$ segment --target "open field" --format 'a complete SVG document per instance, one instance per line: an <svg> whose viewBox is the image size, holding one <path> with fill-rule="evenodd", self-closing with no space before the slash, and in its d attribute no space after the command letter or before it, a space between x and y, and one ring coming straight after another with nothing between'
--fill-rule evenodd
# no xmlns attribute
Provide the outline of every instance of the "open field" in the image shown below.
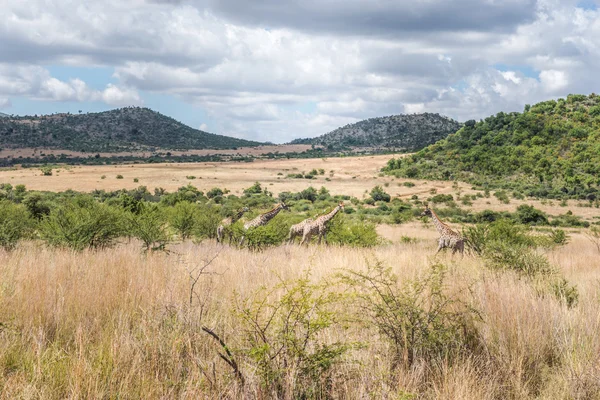
<svg viewBox="0 0 600 400"><path fill-rule="evenodd" d="M251 297L262 286L273 287L283 280L300 279L308 269L312 283L321 283L346 269L364 272L367 264L378 260L392 269L402 283L424 273L433 262L449 266L447 288L452 292L471 284L471 291L459 293L482 314L476 330L484 348L465 353L453 364L418 363L389 373L390 352L379 331L356 316L350 297L337 299L331 306L343 320L320 332L319 343L351 342L358 344L330 368L327 398L516 399L596 399L600 391L600 335L600 313L598 309L600 269L597 251L581 234L574 234L571 243L547 256L580 291L579 304L571 310L552 297L538 294L533 283L510 273L496 273L486 269L480 259L472 257L433 256L435 233L432 227L414 223L408 226L388 227L386 235L391 238L408 229L418 239L416 243L385 245L369 250L338 248L284 246L257 253L217 246L212 241L196 245L188 242L172 247L173 253L140 254L138 243L122 244L113 250L76 252L50 249L34 243L24 243L13 253L0 253L0 398L237 398L274 398L274 394L261 385L257 364L242 354L251 331L234 310L237 303ZM246 383L242 388L227 364L217 355L222 349L200 327L212 327L233 350ZM216 256L199 280L190 306L190 270ZM344 293L343 286L334 286L334 292ZM282 299L275 291L270 300ZM290 388L295 382L284 381Z"/></svg>
<svg viewBox="0 0 600 400"><path fill-rule="evenodd" d="M463 194L476 194L469 184L460 183L457 189L452 182L401 179L379 175L380 170L392 156L375 156L313 159L261 160L248 163L232 162L168 164L146 164L95 166L66 166L54 171L53 176L43 176L39 168L0 170L0 183L25 184L27 188L33 190L62 191L70 189L87 192L97 189L105 190L132 189L144 184L150 191L159 186L171 192L182 186L190 184L205 192L215 187L228 189L234 194L240 195L243 189L258 181L276 195L283 191L298 192L310 186L317 188L324 186L334 195L350 195L361 199L376 185L384 186L384 190L394 197L408 199L415 194L422 199L429 197L432 189L439 194L455 194L458 189ZM514 211L520 204L530 204L551 215L564 214L569 210L591 222L600 217L600 209L582 206L586 203L570 199L565 206L560 206L558 201L523 200L511 199L508 205L492 197L474 200L472 206L460 206L475 211L490 209L496 211ZM326 173L311 179L286 178L288 174L308 172L314 169L323 169ZM402 186L407 181L414 182L414 187ZM124 179L116 179L117 175L122 175Z"/></svg>
<svg viewBox="0 0 600 400"><path fill-rule="evenodd" d="M121 237L114 248L77 251L52 246L42 235L19 242L13 251L0 250L0 399L127 398L178 398L323 399L328 398L459 399L600 399L600 310L600 249L588 239L589 229L566 228L569 239L546 246L510 244L480 255L452 256L448 253L435 254L438 234L432 223L413 220L396 225L379 224L376 229L382 240L370 248L282 245L257 252L216 244L214 240L168 243L168 252L143 252L141 242ZM411 180L413 187L403 185L407 180L379 175L389 155L330 159L258 161L249 163L156 164L136 165L61 167L50 176L42 176L38 169L0 170L0 183L25 184L28 189L54 191L161 187L171 191L190 183L205 191L217 186L238 194L257 181L274 193L326 186L332 194L348 194L361 198L377 184L393 196L426 198L436 194L476 193L469 185ZM475 199L466 209L515 210L519 204L530 204L552 215L572 212L594 222L599 211L570 200L565 207L549 201L511 199L507 205L492 196ZM307 172L314 168L326 170L314 180L287 178L288 173ZM391 282L390 286L371 287L372 282ZM499 254L503 263L500 268L493 260ZM533 231L533 236L546 237L542 231ZM354 226L368 226L355 218Z"/></svg>

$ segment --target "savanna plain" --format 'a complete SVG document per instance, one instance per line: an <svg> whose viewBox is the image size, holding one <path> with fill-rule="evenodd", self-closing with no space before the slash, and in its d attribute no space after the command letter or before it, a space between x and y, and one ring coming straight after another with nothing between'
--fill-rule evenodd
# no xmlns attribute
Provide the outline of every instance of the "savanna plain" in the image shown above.
<svg viewBox="0 0 600 400"><path fill-rule="evenodd" d="M332 196L348 196L346 208L361 205L377 185L395 201L415 210L411 218L358 218L347 211L339 214L335 228L341 233L340 224L372 225L378 236L376 242L331 241L330 245L287 243L251 248L216 242L212 237L188 238L167 226L171 240L153 250L137 235L123 235L112 245L74 249L34 235L7 249L0 249L0 399L122 398L401 399L600 399L600 243L594 225L600 213L593 205L573 199L563 203L527 198L505 200L482 192L464 183L401 179L379 173L390 156L357 157L297 160L266 160L247 163L153 164L105 166L57 166L50 177L33 168L0 171L0 182L26 186L27 190L56 192L70 189L83 192L159 187L170 193L189 184L206 193L215 187L240 197L257 182L274 197L284 192L294 193L324 186ZM558 229L480 220L475 223L454 223L444 203L429 203L454 230L469 240L464 256L446 251L436 254L438 234L430 219L420 218L423 201L436 195L469 196L460 208L468 213L517 212L517 207L528 204L545 214L577 216L588 225ZM315 216L332 207L303 207L307 200L290 199L297 206L276 217L291 223L290 215ZM324 171L310 179L295 178L314 169ZM385 210L384 205L366 201L364 208ZM261 202L253 216L271 207Z"/></svg>

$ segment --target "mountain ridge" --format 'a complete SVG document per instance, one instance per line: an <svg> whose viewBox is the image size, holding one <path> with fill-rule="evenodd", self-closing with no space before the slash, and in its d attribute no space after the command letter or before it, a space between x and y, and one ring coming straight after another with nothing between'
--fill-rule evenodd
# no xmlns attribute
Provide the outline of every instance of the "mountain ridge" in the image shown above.
<svg viewBox="0 0 600 400"><path fill-rule="evenodd" d="M408 151L417 151L424 147L437 141L460 129L461 124L454 120L436 113L421 113L417 114L402 114L370 118L340 127L323 135L314 138L296 139L290 144L311 144L324 146L332 150L353 147L379 147L401 149Z"/></svg>
<svg viewBox="0 0 600 400"><path fill-rule="evenodd" d="M255 147L263 143L210 133L192 128L172 118L147 108L135 107L126 107L96 113L76 114L69 113L34 116L6 116L0 120L0 147L7 148L42 147L50 149L59 149L92 152L113 152L146 150L154 148L178 150L205 149L225 149L237 147Z"/></svg>

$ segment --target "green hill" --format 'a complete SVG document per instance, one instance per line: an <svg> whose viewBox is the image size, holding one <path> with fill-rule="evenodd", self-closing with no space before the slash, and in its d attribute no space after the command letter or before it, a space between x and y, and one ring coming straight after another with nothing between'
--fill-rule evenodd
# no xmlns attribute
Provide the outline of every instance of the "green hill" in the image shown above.
<svg viewBox="0 0 600 400"><path fill-rule="evenodd" d="M455 132L461 127L460 123L449 118L432 113L396 115L368 119L344 126L321 136L309 139L296 139L291 144L312 144L324 146L332 150L356 147L400 149L406 151L416 151L445 137L449 134Z"/></svg>
<svg viewBox="0 0 600 400"><path fill-rule="evenodd" d="M56 114L52 115L8 117L0 119L0 148L11 148L37 147L92 152L108 152L145 150L153 148L186 150L191 149L221 149L246 146L257 146L261 143L212 134L189 127L171 118L146 108L129 107L103 112L74 115L70 114Z"/></svg>
<svg viewBox="0 0 600 400"><path fill-rule="evenodd" d="M391 174L404 177L445 180L463 180L477 185L509 189L529 196L555 198L574 198L594 200L600 197L600 97L593 94L589 96L581 95L569 95L566 99L550 100L531 106L526 106L524 112L500 113L480 121L467 121L459 131L407 158L390 160L385 170Z"/></svg>

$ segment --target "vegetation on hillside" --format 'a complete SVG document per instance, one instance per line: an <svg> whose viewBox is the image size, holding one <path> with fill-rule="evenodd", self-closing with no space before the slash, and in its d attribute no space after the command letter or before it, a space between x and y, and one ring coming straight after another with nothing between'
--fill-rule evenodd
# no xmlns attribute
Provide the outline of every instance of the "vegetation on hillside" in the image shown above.
<svg viewBox="0 0 600 400"><path fill-rule="evenodd" d="M37 147L88 152L110 152L161 149L221 149L245 146L256 146L262 143L213 134L191 128L171 118L146 108L128 107L98 113L74 114L60 114L36 116L12 116L0 119L0 148L16 148Z"/></svg>
<svg viewBox="0 0 600 400"><path fill-rule="evenodd" d="M409 157L390 160L384 170L391 174L413 178L466 181L482 187L493 187L515 190L529 196L552 198L573 198L595 200L600 197L600 97L594 94L588 95L569 95L566 99L550 100L531 106L527 105L522 113L500 113L480 121L468 120L459 131Z"/></svg>
<svg viewBox="0 0 600 400"><path fill-rule="evenodd" d="M391 148L406 151L415 151L446 137L460 128L461 124L447 117L432 113L397 115L373 118L350 124L318 137L310 139L296 139L291 143L321 145L330 150L358 147Z"/></svg>

